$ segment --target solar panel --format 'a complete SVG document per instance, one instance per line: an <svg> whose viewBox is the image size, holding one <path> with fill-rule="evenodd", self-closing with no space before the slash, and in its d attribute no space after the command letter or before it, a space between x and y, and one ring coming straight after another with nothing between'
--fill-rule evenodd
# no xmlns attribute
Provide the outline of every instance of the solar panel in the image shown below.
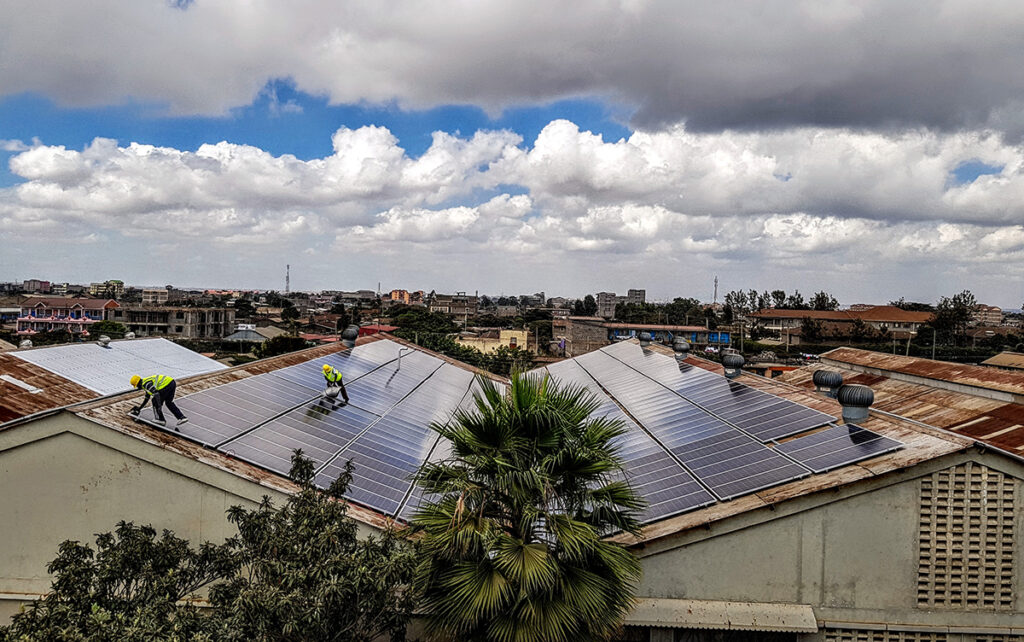
<svg viewBox="0 0 1024 642"><path fill-rule="evenodd" d="M131 390L129 379L134 374L145 376L161 374L179 378L221 370L226 366L184 347L162 338L152 338L111 342L106 348L94 343L73 344L10 352L13 356L38 366L103 395Z"/></svg>
<svg viewBox="0 0 1024 642"><path fill-rule="evenodd" d="M304 402L310 401L314 394L307 388L264 373L188 395L175 402L190 421L179 429L182 434L205 445L215 445L238 436L256 425Z"/></svg>
<svg viewBox="0 0 1024 642"><path fill-rule="evenodd" d="M818 473L867 459L902 448L904 444L853 424L849 425L833 426L818 432L793 439L776 446L776 450L784 453Z"/></svg>
<svg viewBox="0 0 1024 642"><path fill-rule="evenodd" d="M574 384L585 388L601 403L591 416L606 417L623 422L627 432L616 439L615 444L623 461L627 479L636 492L649 503L639 517L644 522L656 520L714 503L716 498L704 488L656 442L634 422L628 418L614 402L603 392L591 376L576 361L564 361L548 366L548 372L560 382Z"/></svg>
<svg viewBox="0 0 1024 642"><path fill-rule="evenodd" d="M349 405L337 407L319 400L291 411L222 446L221 450L262 467L285 474L290 471L292 451L299 449L319 467L331 459L369 425L380 417Z"/></svg>
<svg viewBox="0 0 1024 642"><path fill-rule="evenodd" d="M603 352L636 369L713 414L749 433L764 443L790 436L835 421L832 416L783 398L778 397L744 384L687 364L678 364L673 357L650 351L645 352L637 344L622 343L603 348Z"/></svg>
<svg viewBox="0 0 1024 642"><path fill-rule="evenodd" d="M445 362L418 351L403 356L400 364L393 362L375 370L346 386L352 405L381 416Z"/></svg>
<svg viewBox="0 0 1024 642"><path fill-rule="evenodd" d="M317 483L326 487L342 472L346 461L351 461L354 466L353 476L346 497L387 514L397 513L409 490L412 476L427 457L437 441L437 433L430 429L430 424L435 421L446 422L468 389L473 377L472 373L450 364L443 364L420 385L364 433L357 437L341 454L318 473Z"/></svg>
<svg viewBox="0 0 1024 642"><path fill-rule="evenodd" d="M661 386L651 385L653 380L608 354L597 350L577 358L577 362L620 402L663 446L720 499L727 499L806 476L809 471L671 391Z"/></svg>
<svg viewBox="0 0 1024 642"><path fill-rule="evenodd" d="M319 391L325 387L325 381L322 370L324 363L330 365L341 372L347 385L355 379L397 358L401 345L390 341L377 341L372 343L356 347L347 351L333 353L326 356L275 371L270 374Z"/></svg>

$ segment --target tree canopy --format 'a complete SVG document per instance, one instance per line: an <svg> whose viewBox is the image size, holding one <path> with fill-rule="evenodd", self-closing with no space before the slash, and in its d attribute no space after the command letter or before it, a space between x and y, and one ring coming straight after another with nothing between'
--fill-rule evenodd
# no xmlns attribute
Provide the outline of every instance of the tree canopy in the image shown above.
<svg viewBox="0 0 1024 642"><path fill-rule="evenodd" d="M561 388L544 376L516 375L506 396L490 380L480 379L474 409L458 412L451 423L432 427L452 443L451 459L424 464L417 481L422 489L437 499L422 506L412 521L423 534L417 585L429 630L455 639L517 641L593 640L608 637L619 625L630 607L640 572L638 561L626 550L601 538L617 530L635 532L638 527L636 513L643 503L622 477L622 462L612 441L625 430L620 422L590 415L599 404L580 388Z"/></svg>

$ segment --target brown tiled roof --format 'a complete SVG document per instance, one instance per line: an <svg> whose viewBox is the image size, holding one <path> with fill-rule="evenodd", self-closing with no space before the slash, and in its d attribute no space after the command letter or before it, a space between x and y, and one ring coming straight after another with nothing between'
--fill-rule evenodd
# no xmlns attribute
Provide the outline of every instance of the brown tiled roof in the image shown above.
<svg viewBox="0 0 1024 642"><path fill-rule="evenodd" d="M57 297L55 298L43 297L29 297L20 304L22 308L38 306L40 303L47 308L66 308L78 305L85 309L105 309L110 304L114 305L110 307L120 307L116 300L109 299L71 298Z"/></svg>
<svg viewBox="0 0 1024 642"><path fill-rule="evenodd" d="M906 311L894 306L875 306L868 309L824 311L813 310L769 309L763 309L749 315L756 318L794 318L799 319L806 318L847 322L851 322L858 318L863 321L909 323L927 323L933 315L929 312L922 312Z"/></svg>

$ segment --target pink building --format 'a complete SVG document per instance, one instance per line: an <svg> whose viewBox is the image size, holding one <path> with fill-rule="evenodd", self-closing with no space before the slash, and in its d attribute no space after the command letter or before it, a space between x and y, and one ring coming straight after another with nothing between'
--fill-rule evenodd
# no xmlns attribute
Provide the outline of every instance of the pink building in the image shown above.
<svg viewBox="0 0 1024 642"><path fill-rule="evenodd" d="M54 298L29 298L21 304L21 316L17 318L17 334L29 335L45 331L67 331L73 333L87 333L89 326L105 318L106 310L121 307L114 299Z"/></svg>

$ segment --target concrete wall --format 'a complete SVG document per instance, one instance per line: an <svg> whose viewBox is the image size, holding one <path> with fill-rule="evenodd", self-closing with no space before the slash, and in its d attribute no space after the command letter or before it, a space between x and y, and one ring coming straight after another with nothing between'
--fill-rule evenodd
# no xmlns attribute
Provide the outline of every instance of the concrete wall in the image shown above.
<svg viewBox="0 0 1024 642"><path fill-rule="evenodd" d="M1024 627L1024 613L1018 596L1014 612L980 612L925 610L917 607L918 535L921 475L962 462L966 456L957 455L919 465L890 485L883 479L860 483L842 491L831 491L793 501L758 516L748 514L679 536L677 540L641 552L644 575L639 595L653 597L811 604L819 621L973 627ZM971 459L1019 478L1024 474L1020 465L1003 457L974 454ZM1021 587L1021 519L1018 513L1015 533L1016 585ZM1020 484L1014 501L1020 506Z"/></svg>
<svg viewBox="0 0 1024 642"><path fill-rule="evenodd" d="M166 528L195 544L204 541L221 542L236 532L224 514L231 505L256 506L265 494L279 505L286 500L286 494L216 467L94 423L64 411L54 416L0 431L0 543L0 622L4 622L24 602L50 590L45 567L56 555L59 542L70 539L93 543L95 533L111 531L120 520L153 525L158 531Z"/></svg>

